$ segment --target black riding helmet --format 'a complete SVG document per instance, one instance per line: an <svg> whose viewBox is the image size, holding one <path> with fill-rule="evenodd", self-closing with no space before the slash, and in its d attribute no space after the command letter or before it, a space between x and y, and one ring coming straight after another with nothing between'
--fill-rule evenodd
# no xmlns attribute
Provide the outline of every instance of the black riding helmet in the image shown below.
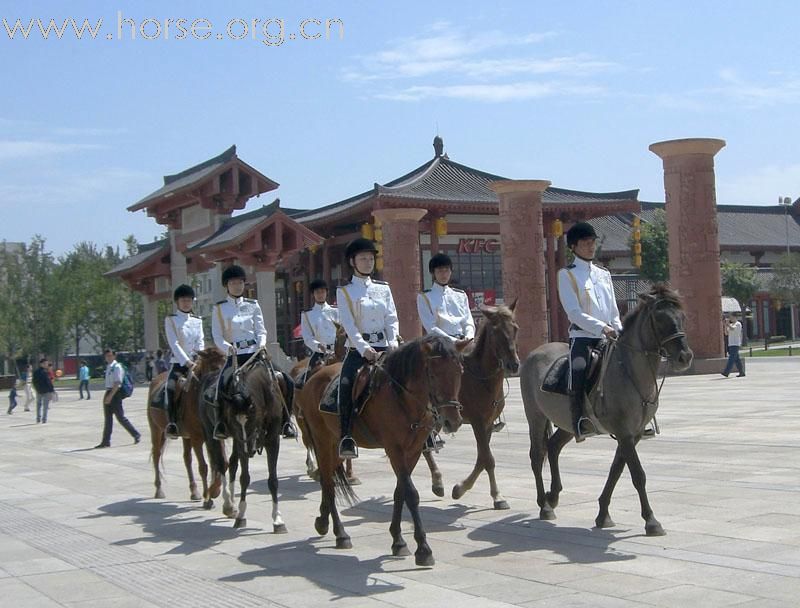
<svg viewBox="0 0 800 608"><path fill-rule="evenodd" d="M347 246L345 252L345 256L347 260L350 260L359 253L364 252L371 252L377 255L378 251L377 248L372 240L360 237L351 241Z"/></svg>
<svg viewBox="0 0 800 608"><path fill-rule="evenodd" d="M174 291L173 298L174 302L181 298L186 297L195 298L195 293L192 287L186 284L180 284Z"/></svg>
<svg viewBox="0 0 800 608"><path fill-rule="evenodd" d="M224 270L222 274L222 285L226 287L229 280L236 279L246 279L246 274L244 270L241 266L236 265L232 265Z"/></svg>
<svg viewBox="0 0 800 608"><path fill-rule="evenodd" d="M598 236L593 226L587 222L577 222L566 232L566 239L568 247L575 245L582 239L589 238L597 239Z"/></svg>
<svg viewBox="0 0 800 608"><path fill-rule="evenodd" d="M436 268L445 267L452 269L453 266L451 258L446 254L442 253L438 253L431 257L429 264L429 272L433 274Z"/></svg>
<svg viewBox="0 0 800 608"><path fill-rule="evenodd" d="M328 289L328 286L325 280L321 279L314 279L309 284L309 292L313 293L316 289Z"/></svg>

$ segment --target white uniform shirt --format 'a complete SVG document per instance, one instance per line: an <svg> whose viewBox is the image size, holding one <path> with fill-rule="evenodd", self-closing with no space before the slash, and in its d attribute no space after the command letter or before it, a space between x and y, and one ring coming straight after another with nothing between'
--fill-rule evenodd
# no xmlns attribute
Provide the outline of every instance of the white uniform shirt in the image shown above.
<svg viewBox="0 0 800 608"><path fill-rule="evenodd" d="M456 335L462 335L466 338L473 338L475 334L475 325L470 309L467 295L464 291L447 286L443 286L435 282L431 288L417 295L417 306L419 316L426 333L449 337L454 340Z"/></svg>
<svg viewBox="0 0 800 608"><path fill-rule="evenodd" d="M105 374L105 389L109 389L113 388L114 384L119 384L121 387L124 377L124 371L122 366L115 360L107 366Z"/></svg>
<svg viewBox="0 0 800 608"><path fill-rule="evenodd" d="M728 346L741 346L742 342L742 326L741 322L737 320L735 323L730 323L727 330L728 336Z"/></svg>
<svg viewBox="0 0 800 608"><path fill-rule="evenodd" d="M260 306L256 300L239 297L235 298L229 295L227 299L217 303L212 314L212 334L214 343L223 353L228 354L231 346L235 348L236 354L250 354L255 352L261 347L266 345L267 335Z"/></svg>
<svg viewBox="0 0 800 608"><path fill-rule="evenodd" d="M364 278L353 276L350 283L337 289L337 302L340 321L348 337L347 345L357 349L361 356L368 347L384 346L397 347L397 337L399 333L399 324L394 301L389 284L382 281L374 281L369 277ZM379 338L377 334L383 334L383 338ZM369 334L367 339L363 334Z"/></svg>
<svg viewBox="0 0 800 608"><path fill-rule="evenodd" d="M301 318L301 335L306 346L313 352L321 352L321 347L335 344L336 336L336 327L334 323L339 323L339 315L337 309L325 302L321 304L315 303L313 308L302 313Z"/></svg>
<svg viewBox="0 0 800 608"><path fill-rule="evenodd" d="M202 319L194 314L180 311L165 317L164 324L166 337L172 353L171 364L185 365L192 360L194 355L204 348L204 339Z"/></svg>
<svg viewBox="0 0 800 608"><path fill-rule="evenodd" d="M615 298L611 276L607 270L576 257L574 263L558 272L558 292L562 307L572 325L569 330L569 337L601 338L604 327L611 326L619 332L622 328L619 313ZM575 280L575 285L570 278L570 273Z"/></svg>

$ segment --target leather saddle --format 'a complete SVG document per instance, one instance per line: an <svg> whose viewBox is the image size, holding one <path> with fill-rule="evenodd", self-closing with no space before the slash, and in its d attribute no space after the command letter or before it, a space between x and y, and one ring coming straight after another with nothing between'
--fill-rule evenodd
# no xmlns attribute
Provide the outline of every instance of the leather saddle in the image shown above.
<svg viewBox="0 0 800 608"><path fill-rule="evenodd" d="M152 398L151 398L148 406L166 411L167 407L165 392L165 388L167 381L167 376L164 376L163 381L159 382L154 392L152 392ZM175 400L179 405L183 393L190 379L179 376L176 383L175 392Z"/></svg>
<svg viewBox="0 0 800 608"><path fill-rule="evenodd" d="M546 373L541 386L541 391L568 395L569 377L569 354L565 354L554 361ZM587 396L591 391L597 382L602 365L602 360L607 351L607 342L604 340L599 343L597 347L590 350L590 360L587 373L585 387Z"/></svg>
<svg viewBox="0 0 800 608"><path fill-rule="evenodd" d="M352 390L354 408L353 409L355 417L359 415L367 402L377 374L378 365L367 363L360 368L356 375ZM324 413L339 415L338 396L340 374L337 374L329 383L325 390L319 406L319 410Z"/></svg>

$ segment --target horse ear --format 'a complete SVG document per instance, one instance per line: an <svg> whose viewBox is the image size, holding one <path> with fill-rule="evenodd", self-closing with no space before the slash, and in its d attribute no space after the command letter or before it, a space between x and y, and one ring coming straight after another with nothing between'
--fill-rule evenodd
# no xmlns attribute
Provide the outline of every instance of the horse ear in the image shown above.
<svg viewBox="0 0 800 608"><path fill-rule="evenodd" d="M421 345L421 349L424 355L426 356L430 355L432 351L432 347L429 343L425 342L424 341Z"/></svg>
<svg viewBox="0 0 800 608"><path fill-rule="evenodd" d="M509 305L509 311L510 309L512 313L514 312L518 301L518 298L515 298L513 302Z"/></svg>
<svg viewBox="0 0 800 608"><path fill-rule="evenodd" d="M472 338L468 338L468 339L457 340L455 343L455 347L458 352L462 352L473 340Z"/></svg>

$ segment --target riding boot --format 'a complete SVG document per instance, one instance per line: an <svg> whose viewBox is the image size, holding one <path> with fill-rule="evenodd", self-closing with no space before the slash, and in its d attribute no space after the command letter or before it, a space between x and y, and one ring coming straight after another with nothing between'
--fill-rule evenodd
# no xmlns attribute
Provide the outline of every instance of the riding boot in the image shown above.
<svg viewBox="0 0 800 608"><path fill-rule="evenodd" d="M215 423L213 431L213 438L217 440L224 440L228 438L228 431L223 418L222 405L218 402L214 404L214 421Z"/></svg>
<svg viewBox="0 0 800 608"><path fill-rule="evenodd" d="M283 411L282 424L282 436L285 438L295 438L297 434L295 427L291 420L291 417L286 407Z"/></svg>
<svg viewBox="0 0 800 608"><path fill-rule="evenodd" d="M570 404L573 432L576 442L582 442L588 436L597 434L591 421L588 417L583 416L583 408L585 397L582 391L569 391Z"/></svg>
<svg viewBox="0 0 800 608"><path fill-rule="evenodd" d="M167 437L171 439L179 439L179 432L177 424L177 405L175 401L175 393L174 389L167 388L166 392L167 394L167 398L168 416L169 422L166 427L165 432Z"/></svg>
<svg viewBox="0 0 800 608"><path fill-rule="evenodd" d="M351 399L347 399L340 402L341 413L340 411L341 421L341 440L338 449L338 456L343 459L350 458L358 458L358 449L356 444L351 435L352 421L352 413L353 405Z"/></svg>

